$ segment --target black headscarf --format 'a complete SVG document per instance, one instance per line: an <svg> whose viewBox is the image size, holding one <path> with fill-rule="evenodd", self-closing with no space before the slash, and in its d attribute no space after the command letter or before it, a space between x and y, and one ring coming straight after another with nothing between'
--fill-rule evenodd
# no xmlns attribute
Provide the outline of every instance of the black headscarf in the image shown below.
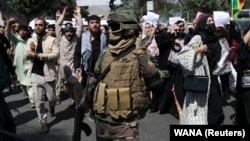
<svg viewBox="0 0 250 141"><path fill-rule="evenodd" d="M197 23L195 28L194 35L200 35L202 39L203 44L206 44L208 48L206 53L208 60L210 71L214 70L215 67L220 58L221 52L221 47L218 39L214 34L214 33L207 30L207 20L209 17L213 17L210 15L206 15L201 18L200 19Z"/></svg>
<svg viewBox="0 0 250 141"><path fill-rule="evenodd" d="M194 31L194 35L201 35L203 43L206 44L207 44L207 42L215 41L218 40L216 36L215 37L213 33L208 31L206 25L207 25L206 23L208 18L213 16L209 15L206 15L202 17L201 17L199 21L197 23Z"/></svg>

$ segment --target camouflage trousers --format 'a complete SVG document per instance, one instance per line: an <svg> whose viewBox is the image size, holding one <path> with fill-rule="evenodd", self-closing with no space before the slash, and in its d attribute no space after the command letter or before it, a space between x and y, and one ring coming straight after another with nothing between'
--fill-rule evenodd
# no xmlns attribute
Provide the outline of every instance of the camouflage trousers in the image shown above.
<svg viewBox="0 0 250 141"><path fill-rule="evenodd" d="M97 115L95 119L96 129L96 135L97 141L139 141L139 132L138 125L139 125L137 117L133 117L129 119L113 119L109 116L106 115L101 117Z"/></svg>

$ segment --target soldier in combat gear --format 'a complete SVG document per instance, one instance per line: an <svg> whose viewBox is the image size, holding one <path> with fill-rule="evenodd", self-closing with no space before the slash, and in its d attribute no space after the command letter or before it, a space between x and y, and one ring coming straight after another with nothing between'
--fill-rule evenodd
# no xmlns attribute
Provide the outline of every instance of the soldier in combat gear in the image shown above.
<svg viewBox="0 0 250 141"><path fill-rule="evenodd" d="M91 80L88 85L96 85L93 94L93 109L95 114L96 134L97 141L139 141L139 121L146 112L149 104L149 92L160 88L164 77L168 77L168 71L161 71L156 67L156 63L147 51L147 46L152 42L153 35L145 44L141 45L141 38L140 36L141 28L139 24L139 19L136 13L131 9L127 9L123 7L120 7L110 14L109 14L107 22L108 22L110 35L108 47L100 55L95 65L95 75L96 80Z"/></svg>

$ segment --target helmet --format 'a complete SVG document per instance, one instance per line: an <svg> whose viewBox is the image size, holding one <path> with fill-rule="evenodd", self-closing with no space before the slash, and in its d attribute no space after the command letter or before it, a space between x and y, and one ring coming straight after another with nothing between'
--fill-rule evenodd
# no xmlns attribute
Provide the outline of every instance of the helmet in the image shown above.
<svg viewBox="0 0 250 141"><path fill-rule="evenodd" d="M128 9L123 7L119 7L119 8L114 11L114 12L109 14L107 21L108 24L111 29L111 32L117 32L121 31L125 29L131 29L140 30L141 32L141 28L139 22L139 18L136 12L132 9Z"/></svg>

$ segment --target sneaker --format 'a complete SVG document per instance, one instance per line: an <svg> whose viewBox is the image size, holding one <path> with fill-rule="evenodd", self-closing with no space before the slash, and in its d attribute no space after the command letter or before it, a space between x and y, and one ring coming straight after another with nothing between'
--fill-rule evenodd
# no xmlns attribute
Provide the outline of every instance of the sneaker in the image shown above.
<svg viewBox="0 0 250 141"><path fill-rule="evenodd" d="M53 117L55 116L55 107L51 107L53 108L50 108L50 116Z"/></svg>
<svg viewBox="0 0 250 141"><path fill-rule="evenodd" d="M35 109L36 107L35 103L31 103L30 107L32 108L30 109Z"/></svg>
<svg viewBox="0 0 250 141"><path fill-rule="evenodd" d="M60 105L61 103L61 102L60 98L57 98L56 101L56 105Z"/></svg>
<svg viewBox="0 0 250 141"><path fill-rule="evenodd" d="M49 130L48 125L45 121L44 123L41 123L41 133L43 134L48 133Z"/></svg>

